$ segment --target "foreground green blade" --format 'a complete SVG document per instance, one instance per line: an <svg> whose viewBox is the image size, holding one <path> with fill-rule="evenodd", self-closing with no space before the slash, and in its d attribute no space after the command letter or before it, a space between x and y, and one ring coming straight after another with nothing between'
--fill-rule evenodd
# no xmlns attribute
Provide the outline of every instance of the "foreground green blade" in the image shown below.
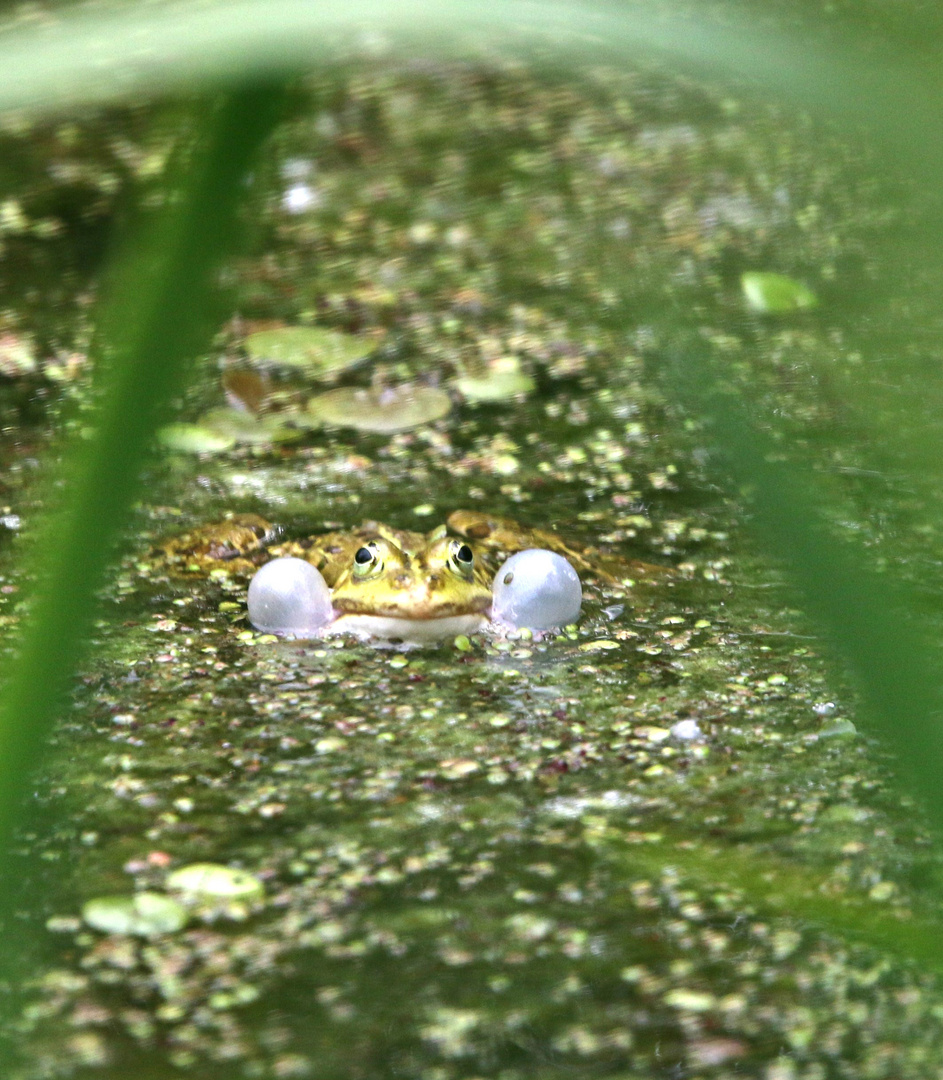
<svg viewBox="0 0 943 1080"><path fill-rule="evenodd" d="M160 218L140 239L130 256L113 268L114 285L101 313L101 334L109 359L94 435L87 443L74 447L66 469L65 506L49 521L37 546L33 566L38 582L21 643L5 675L0 703L0 850L5 851L32 773L80 659L95 610L95 596L138 483L140 470L163 404L179 384L187 360L207 345L213 328L206 318L213 291L212 272L233 245L241 186L254 153L276 119L282 97L278 89L257 87L234 92L208 111L194 148Z"/></svg>
<svg viewBox="0 0 943 1080"><path fill-rule="evenodd" d="M574 66L656 54L695 71L749 80L761 91L853 124L865 123L901 164L934 185L943 161L938 119L941 102L935 62L921 66L903 42L860 40L848 33L839 42L824 23L820 41L787 25L766 27L749 4L728 4L726 11L697 12L697 5L660 0L653 11L652 3L567 2L563 0L512 0L486 7L453 0L351 0L344 4L306 0L223 0L207 5L132 5L108 15L83 5L60 15L56 23L13 30L0 37L0 111L59 109L190 89L277 71L298 72L343 52L366 33L438 53L494 46L501 51L522 52L545 45L566 56Z"/></svg>
<svg viewBox="0 0 943 1080"><path fill-rule="evenodd" d="M714 442L737 481L748 493L753 525L765 547L783 562L800 596L801 604L822 636L844 660L860 692L864 715L897 755L908 787L920 795L935 824L943 830L943 789L939 777L943 751L940 676L932 661L928 637L907 613L914 610L901 587L870 569L862 553L849 543L838 540L819 509L824 503L810 470L781 461L781 449L753 424L742 401L715 370L704 345L686 350L672 370L671 391L690 410L708 418Z"/></svg>
<svg viewBox="0 0 943 1080"><path fill-rule="evenodd" d="M941 100L935 64L920 66L903 42L862 40L848 34L839 42L823 24L822 40L786 25L766 27L749 5L731 3L723 16L697 12L696 5L661 0L654 15L650 3L565 2L561 0L531 0L482 6L451 0L352 0L344 4L303 0L222 0L207 5L133 5L108 15L85 7L61 14L55 24L14 30L0 37L0 110L43 111L126 100L134 96L170 93L279 71L296 73L342 53L365 31L435 53L494 45L501 51L524 52L542 45L567 56L572 67L656 54L692 70L754 82L759 90L850 124L865 123L902 167L935 184L943 161L939 119Z"/></svg>

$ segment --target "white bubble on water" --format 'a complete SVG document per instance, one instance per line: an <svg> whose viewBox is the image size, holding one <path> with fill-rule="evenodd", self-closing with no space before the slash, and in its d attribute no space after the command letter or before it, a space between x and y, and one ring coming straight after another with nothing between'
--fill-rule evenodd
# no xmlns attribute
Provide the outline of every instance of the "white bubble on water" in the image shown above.
<svg viewBox="0 0 943 1080"><path fill-rule="evenodd" d="M545 549L529 549L512 555L503 565L494 578L492 616L494 620L514 628L547 629L568 625L577 619L581 610L582 592L578 575L568 561L560 555Z"/></svg>
<svg viewBox="0 0 943 1080"><path fill-rule="evenodd" d="M692 719L685 719L675 723L670 729L671 735L675 738L680 740L687 741L704 738L703 733L696 720Z"/></svg>
<svg viewBox="0 0 943 1080"><path fill-rule="evenodd" d="M248 605L249 619L253 626L264 632L302 637L313 636L334 619L330 591L323 577L313 565L299 558L285 557L272 560L261 567L250 583L248 591Z"/></svg>

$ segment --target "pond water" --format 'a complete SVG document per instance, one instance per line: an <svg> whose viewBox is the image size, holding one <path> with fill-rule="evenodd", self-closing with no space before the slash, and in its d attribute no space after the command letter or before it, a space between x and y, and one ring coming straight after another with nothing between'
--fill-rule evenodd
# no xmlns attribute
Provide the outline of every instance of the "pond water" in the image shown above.
<svg viewBox="0 0 943 1080"><path fill-rule="evenodd" d="M773 567L749 543L742 506L712 466L708 434L660 388L659 364L673 318L701 327L760 403L779 413L778 437L821 450L835 494L835 521L877 545L914 516L914 491L897 492L854 439L856 418L838 391L867 366L860 303L880 271L874 261L900 222L863 153L804 123L658 70L592 70L569 82L519 63L423 64L389 61L312 80L268 153L263 196L251 206L252 249L229 276L233 317L179 407L184 423L225 402L219 369L251 371L244 335L263 326L314 324L370 341L369 360L337 376L345 386L418 382L446 389L453 404L447 417L397 434L314 429L283 443L261 435L214 454L161 453L151 464L124 558L108 587L95 647L37 789L35 825L22 837L23 924L32 930L9 1026L21 1050L16 1077L378 1077L765 1077L769 1080L938 1075L943 1001L935 976L900 949L870 946L860 927L903 926L913 911L934 927L938 863L917 813L895 786L884 754L856 729L853 697ZM295 536L376 521L428 530L459 508L483 510L674 571L634 588L587 579L579 626L544 638L486 636L411 650L340 641L286 643L254 632L245 619L245 575L172 573L153 545L229 513L257 512ZM23 136L43 184L21 199L25 218L59 224L7 233L7 331L74 372L10 379L4 390L3 622L16 625L18 530L30 532L54 427L81 425L90 394L80 362L99 241L127 175L158 171L165 139L135 113ZM204 861L243 869L263 884L263 896L195 906L184 929L148 937L102 932L81 922L88 899L166 889L172 870ZM820 306L771 318L749 310L739 282L745 270L785 273L813 290ZM463 401L459 379L525 373L534 388L493 402ZM312 394L329 384L275 371L278 392Z"/></svg>

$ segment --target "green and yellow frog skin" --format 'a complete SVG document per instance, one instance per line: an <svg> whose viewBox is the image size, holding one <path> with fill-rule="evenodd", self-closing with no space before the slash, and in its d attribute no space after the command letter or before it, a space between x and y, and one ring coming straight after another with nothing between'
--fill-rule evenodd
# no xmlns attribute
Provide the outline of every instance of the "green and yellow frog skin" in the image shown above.
<svg viewBox="0 0 943 1080"><path fill-rule="evenodd" d="M313 536L300 540L273 544L277 529L257 515L241 515L187 533L162 545L161 550L170 567L182 573L211 573L214 569L248 575L271 557L301 557L320 571L330 589L335 618L328 631L367 637L428 641L476 632L489 621L494 574L507 556L531 548L547 548L566 557L580 575L613 585L666 572L666 568L626 559L566 541L551 531L525 528L514 520L466 510L453 511L446 523L426 533L397 529L374 521L350 530Z"/></svg>

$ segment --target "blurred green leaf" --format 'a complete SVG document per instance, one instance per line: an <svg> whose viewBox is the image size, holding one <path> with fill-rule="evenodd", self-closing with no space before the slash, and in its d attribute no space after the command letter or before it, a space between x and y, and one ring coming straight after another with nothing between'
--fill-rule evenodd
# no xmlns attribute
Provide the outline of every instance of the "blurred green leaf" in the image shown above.
<svg viewBox="0 0 943 1080"><path fill-rule="evenodd" d="M278 441L290 441L301 437L304 431L288 426L285 422L286 413L276 413L260 415L223 406L208 411L200 417L199 424L202 429L215 435L221 440L227 440L230 446L238 444L244 445L271 446Z"/></svg>
<svg viewBox="0 0 943 1080"><path fill-rule="evenodd" d="M167 888L193 897L253 900L261 898L264 894L264 886L260 880L245 870L233 869L224 865L209 863L195 863L178 868L169 875L167 881Z"/></svg>
<svg viewBox="0 0 943 1080"><path fill-rule="evenodd" d="M704 885L730 888L741 893L745 904L772 909L862 944L885 949L898 957L943 973L943 925L936 919L906 911L896 911L867 895L855 892L792 861L767 853L759 858L754 850L742 852L728 846L721 851L690 842L676 843L665 840L643 844L626 842L619 829L611 829L596 841L598 852L616 864L625 878L641 874L656 877L669 867Z"/></svg>
<svg viewBox="0 0 943 1080"><path fill-rule="evenodd" d="M750 522L767 549L781 560L818 632L850 669L862 697L863 712L873 727L897 753L908 788L920 794L937 827L943 829L943 786L940 782L940 763L943 759L943 675L931 658L930 637L911 614L915 606L904 589L887 574L879 574L870 567L862 551L835 536L820 508L827 502L817 485L809 463L783 461L782 449L753 422L739 394L724 382L722 369L712 362L707 345L695 344L678 353L671 368L671 391L689 410L708 419L713 444L743 492L752 512Z"/></svg>
<svg viewBox="0 0 943 1080"><path fill-rule="evenodd" d="M73 446L65 467L64 507L47 522L36 549L33 567L37 583L18 650L6 673L0 705L0 847L4 852L37 761L87 641L96 606L95 599L124 517L140 482L140 471L163 405L178 386L188 361L208 345L215 325L207 318L213 307L212 271L238 238L236 213L249 163L279 115L283 98L280 85L248 86L206 107L196 143L182 161L164 210L114 266L100 315L100 335L108 358L92 437ZM9 897L0 893L0 909Z"/></svg>

